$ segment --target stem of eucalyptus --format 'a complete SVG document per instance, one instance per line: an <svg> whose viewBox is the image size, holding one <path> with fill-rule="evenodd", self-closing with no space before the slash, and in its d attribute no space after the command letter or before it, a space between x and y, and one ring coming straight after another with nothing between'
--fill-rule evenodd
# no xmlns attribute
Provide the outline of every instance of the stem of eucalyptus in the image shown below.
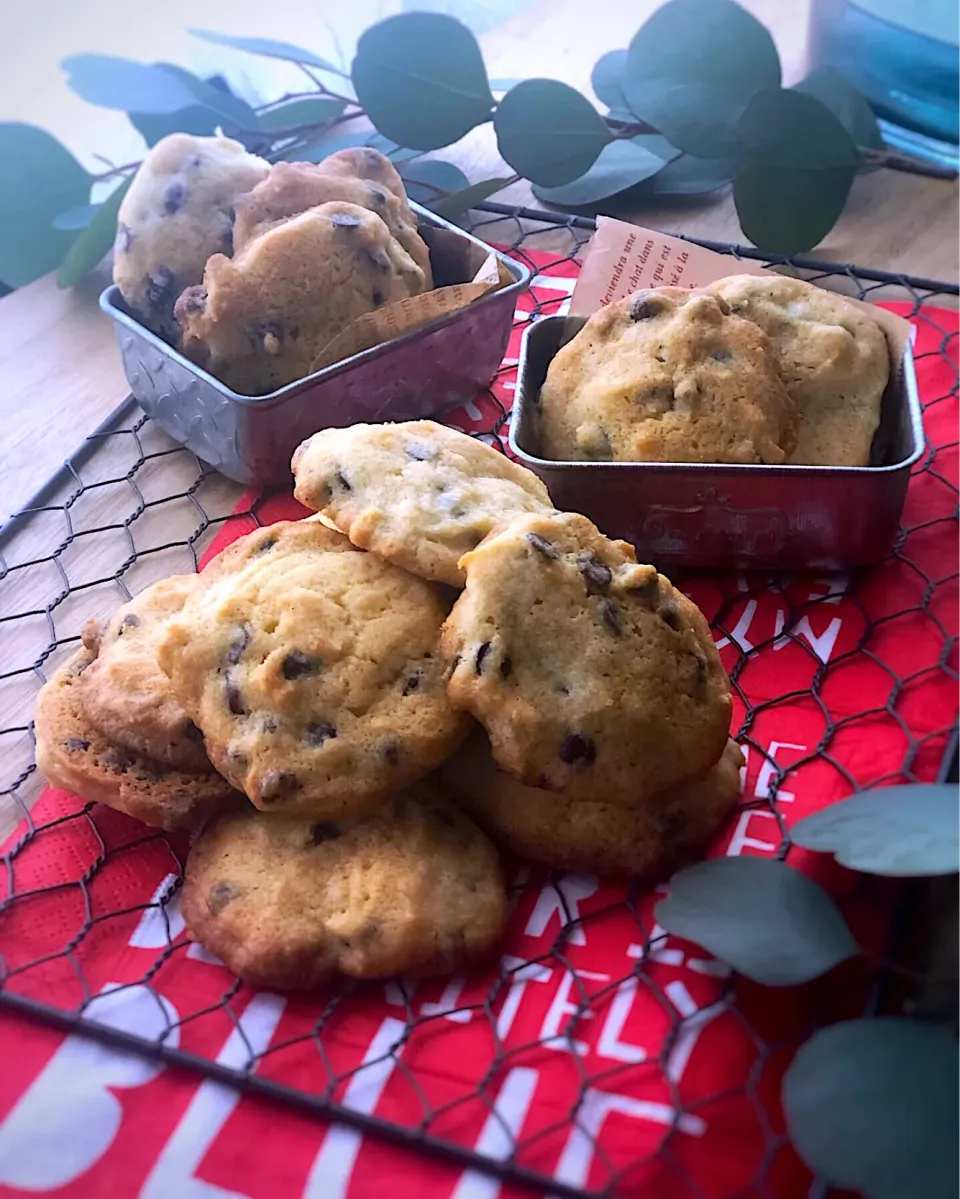
<svg viewBox="0 0 960 1199"><path fill-rule="evenodd" d="M891 150L879 150L860 147L860 151L865 161L871 164L905 173L947 180L954 180L959 176L956 169L915 159Z"/></svg>

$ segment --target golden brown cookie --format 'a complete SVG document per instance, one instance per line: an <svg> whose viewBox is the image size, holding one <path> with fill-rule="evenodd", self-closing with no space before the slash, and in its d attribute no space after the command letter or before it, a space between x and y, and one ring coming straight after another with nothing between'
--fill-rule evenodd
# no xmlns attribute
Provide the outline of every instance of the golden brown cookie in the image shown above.
<svg viewBox="0 0 960 1199"><path fill-rule="evenodd" d="M166 339L177 342L180 331L173 314L175 301L184 289L201 281L207 259L215 253L232 254L233 207L238 197L256 185L268 173L269 163L247 152L240 143L224 137L198 137L178 132L164 138L150 149L120 205L114 255L114 280L127 304L148 327Z"/></svg>
<svg viewBox="0 0 960 1199"><path fill-rule="evenodd" d="M500 767L529 785L565 792L569 799L634 805L712 767L726 744L732 709L729 684L702 613L650 565L638 565L631 545L606 539L584 515L558 512L517 517L461 559L467 584L444 625L440 648L452 667L447 689L454 704L472 713L488 730L493 755Z"/></svg>
<svg viewBox="0 0 960 1199"><path fill-rule="evenodd" d="M435 588L377 557L355 549L346 538L315 520L274 524L234 543L212 567L210 580L166 626L157 657L185 709L204 733L207 750L216 767L259 808L285 814L336 818L362 815L434 768L459 744L469 723L447 700L437 642L446 607Z"/></svg>
<svg viewBox="0 0 960 1199"><path fill-rule="evenodd" d="M277 221L292 217L327 202L342 201L366 208L380 216L391 233L425 274L424 291L432 286L428 248L418 233L416 219L406 202L400 177L384 157L385 167L395 175L402 199L383 183L353 175L331 171L326 163L281 162L274 165L267 176L236 203L236 221L234 229L234 246L237 254L255 237Z"/></svg>
<svg viewBox="0 0 960 1199"><path fill-rule="evenodd" d="M801 280L770 273L764 276L736 275L716 281L709 289L728 303L732 311L754 322L769 337L779 357L782 376L798 410L799 424L797 445L788 460L792 464L869 466L872 441L880 422L881 402L890 374L889 348L883 330L868 314L842 296Z"/></svg>
<svg viewBox="0 0 960 1199"><path fill-rule="evenodd" d="M86 648L76 653L40 690L34 715L37 766L52 785L70 791L85 800L102 803L136 818L146 824L168 830L197 827L208 818L244 801L211 767L204 771L180 770L132 752L112 742L92 724L83 707L81 681L94 658Z"/></svg>
<svg viewBox="0 0 960 1199"><path fill-rule="evenodd" d="M564 794L526 786L497 768L482 730L478 730L441 769L440 776L447 793L498 843L519 856L544 866L613 877L664 876L691 854L703 849L735 806L740 794L740 768L744 759L736 743L729 739L720 761L705 774L630 806L600 801L569 800Z"/></svg>
<svg viewBox="0 0 960 1199"><path fill-rule="evenodd" d="M395 797L377 812L353 822L295 820L251 811L223 817L201 835L188 858L181 909L190 933L244 981L285 990L311 988L336 973L364 979L443 974L458 970L487 955L501 935L508 911L497 853L483 834L462 814L421 783Z"/></svg>
<svg viewBox="0 0 960 1199"><path fill-rule="evenodd" d="M178 299L175 311L183 331L183 353L242 395L262 395L307 375L317 354L353 320L383 305L424 292L427 276L393 236L377 214L353 204L331 201L274 225L245 245L233 260L217 253L208 260L202 286L188 288Z"/></svg>
<svg viewBox="0 0 960 1199"><path fill-rule="evenodd" d="M83 630L83 644L95 657L77 682L86 716L112 743L171 766L200 771L211 769L199 729L192 723L174 695L169 679L159 668L156 658L156 644L164 622L182 609L187 597L200 584L198 575L179 575L157 582L120 607L103 629L93 620Z"/></svg>
<svg viewBox="0 0 960 1199"><path fill-rule="evenodd" d="M299 446L292 460L297 500L324 515L356 545L373 551L419 576L462 588L465 577L457 562L500 522L522 512L551 510L552 504L544 485L536 475L475 438L429 420L322 430Z"/></svg>
<svg viewBox="0 0 960 1199"><path fill-rule="evenodd" d="M596 312L552 360L540 395L539 436L542 455L557 460L593 460L728 463L782 463L793 449L796 438L796 412L784 386L770 341L753 323L731 314L722 300L706 292L666 287L638 292Z"/></svg>

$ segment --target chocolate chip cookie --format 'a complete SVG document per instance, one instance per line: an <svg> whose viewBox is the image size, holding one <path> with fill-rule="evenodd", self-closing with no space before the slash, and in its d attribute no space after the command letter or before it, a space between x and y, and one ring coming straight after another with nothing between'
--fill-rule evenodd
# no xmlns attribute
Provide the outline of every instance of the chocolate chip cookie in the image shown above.
<svg viewBox="0 0 960 1199"><path fill-rule="evenodd" d="M735 742L729 739L719 762L699 778L680 783L633 805L567 799L565 794L526 786L496 767L485 735L479 729L441 769L440 776L447 792L495 841L517 855L544 866L613 877L663 877L708 843L739 799L742 755Z"/></svg>
<svg viewBox="0 0 960 1199"><path fill-rule="evenodd" d="M888 382L890 367L888 343L880 326L867 313L843 297L807 282L770 273L765 276L741 275L720 279L709 289L728 304L732 312L755 323L769 337L778 354L784 382L797 407L799 422L797 445L787 460L793 464L865 466L870 464L871 445L880 421L882 395Z"/></svg>
<svg viewBox="0 0 960 1199"><path fill-rule="evenodd" d="M210 770L200 730L192 723L174 695L169 679L159 668L156 658L156 644L165 621L181 610L189 594L199 585L199 575L182 575L157 582L120 607L103 629L94 621L89 621L83 630L83 643L95 658L77 682L86 716L112 743L161 762L189 770Z"/></svg>
<svg viewBox="0 0 960 1199"><path fill-rule="evenodd" d="M666 287L638 292L596 312L552 360L540 394L539 435L541 454L556 460L592 460L727 463L783 463L795 446L797 418L794 404L781 379L776 356L768 338L752 322L732 314L721 297L702 291Z"/></svg>
<svg viewBox="0 0 960 1199"><path fill-rule="evenodd" d="M83 676L94 660L89 650L81 649L41 688L34 713L37 766L52 785L69 791L85 800L102 803L136 818L146 824L168 830L197 827L213 815L245 801L211 768L195 771L179 769L138 754L110 740L94 725L83 706Z"/></svg>
<svg viewBox="0 0 960 1199"><path fill-rule="evenodd" d="M469 722L447 700L437 642L446 607L435 588L379 558L355 549L346 538L315 520L277 523L233 544L211 567L209 584L189 598L181 614L167 623L157 656L185 710L201 729L213 764L259 808L284 814L336 818L362 815L439 764L460 743Z"/></svg>
<svg viewBox="0 0 960 1199"><path fill-rule="evenodd" d="M475 438L428 420L324 430L301 444L292 460L297 498L308 507L321 512L355 544L373 551L422 577L462 588L465 577L457 562L500 522L515 514L552 509L548 493L537 476Z"/></svg>
<svg viewBox="0 0 960 1199"><path fill-rule="evenodd" d="M186 289L177 301L175 312L181 326L183 353L242 395L263 395L309 374L317 354L353 320L382 306L424 292L428 282L424 270L410 257L377 214L351 203L329 201L267 228L230 259L218 253L208 259L202 285Z"/></svg>
<svg viewBox="0 0 960 1199"><path fill-rule="evenodd" d="M400 196L382 182L332 170L328 159L318 164L298 162L281 162L274 165L267 176L236 203L236 221L234 229L234 248L238 253L255 237L277 221L289 218L326 202L343 201L368 209L380 216L393 236L425 274L424 291L432 287L429 252L418 232L416 218L406 202L401 179L392 164L375 150L370 152L383 160L381 175L391 173L396 176Z"/></svg>
<svg viewBox="0 0 960 1199"><path fill-rule="evenodd" d="M459 969L488 954L502 933L508 907L496 851L483 834L456 809L422 784L394 797L377 812L356 821L303 820L246 812L220 818L201 835L188 858L181 907L189 932L247 983L282 989L312 988L335 973L364 979L443 974Z"/></svg>
<svg viewBox="0 0 960 1199"><path fill-rule="evenodd" d="M146 326L172 343L178 342L180 329L174 317L174 304L183 289L202 281L205 264L212 253L231 254L234 207L238 197L256 185L270 170L268 162L247 152L240 143L223 137L196 137L178 132L161 140L148 152L120 206L114 252L114 280L128 305Z"/></svg>
<svg viewBox="0 0 960 1199"><path fill-rule="evenodd" d="M560 512L519 516L460 560L467 581L444 626L440 647L450 666L448 690L452 703L474 715L486 728L499 767L531 786L565 792L568 799L633 805L709 769L720 758L727 740L732 708L728 681L702 613L651 566L637 564L632 546L605 538L583 515Z"/></svg>

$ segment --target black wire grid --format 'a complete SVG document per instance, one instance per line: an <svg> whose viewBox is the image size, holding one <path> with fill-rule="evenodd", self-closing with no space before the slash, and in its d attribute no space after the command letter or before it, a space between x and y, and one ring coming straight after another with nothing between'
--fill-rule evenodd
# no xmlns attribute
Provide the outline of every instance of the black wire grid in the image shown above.
<svg viewBox="0 0 960 1199"><path fill-rule="evenodd" d="M0 843L18 828L0 865L0 1008L23 1014L361 1128L384 1140L553 1195L764 1196L808 1193L777 1114L774 1081L791 1047L821 1021L861 1011L876 977L866 966L816 991L789 1032L768 1029L755 993L733 980L720 981L710 1003L722 1003L744 1041L742 1071L712 1094L689 1098L674 1081L669 1064L705 1008L678 1012L656 959L664 937L650 916L650 887L605 888L606 903L572 909L570 879L518 876L515 915L528 913L541 888L553 888L560 916L553 942L533 956L509 958L456 993L444 984L393 985L394 1032L373 1060L345 1062L337 1031L370 1002L370 990L346 984L287 1007L294 1032L263 1045L249 1039L244 1019L252 994L237 982L197 991L171 1015L158 998L190 950L175 911L187 844L92 804L79 804L37 824L29 809L43 785L33 762L32 704L41 684L75 647L85 617L103 614L156 578L193 568L221 525L271 520L270 496L255 496L237 513L241 491L170 440L130 399L81 447L0 537ZM740 717L739 740L770 774L766 795L745 797L743 805L767 812L781 858L791 853L784 796L801 768L845 792L875 784L935 778L954 714L933 731L914 731L916 688L955 687L956 640L945 623L957 594L956 553L941 573L932 574L921 548L931 537L957 540L957 489L942 470L957 441L928 450L918 470L937 497L932 516L902 528L894 548L896 603L877 616L870 571L850 578L845 594L863 618L855 646L823 663L799 631L804 617L837 601L831 583L819 589L786 577L733 576L711 580L712 602L698 597L716 631L734 644L732 676ZM568 974L569 1008L554 1037L570 1050L628 986L651 997L666 1027L659 1053L648 1061L600 1062L573 1052L547 1054L559 1081L551 1116L530 1133L511 1128L495 1103L506 1072L533 1059L546 1042L502 1040L497 1024L519 981L557 967ZM957 378L948 331L939 327L933 305L955 306L955 285L799 258L779 265L862 298L909 300L914 319L939 331L934 350L951 369L944 394L924 397L927 415L956 400ZM511 247L515 255L549 249L557 264L574 262L594 223L491 204L474 214L473 231ZM116 962L108 947L119 928L122 942L136 924L155 929L122 981L157 1000L157 1034L132 1033L108 1018L98 993ZM611 1152L597 1141L589 1095L634 1092L647 1080L669 1112L652 1136ZM742 1137L743 1170L720 1190L686 1150L684 1125L727 1102L738 1106L741 1121L728 1136ZM766 729L800 699L812 705L823 730L808 755L785 766L768 755ZM640 949L620 977L592 986L582 932L625 923ZM436 1079L418 1071L431 1040L441 1036L445 1061L455 1060L463 1024L484 1029L482 1061L470 1079L449 1073L441 1099L428 1094ZM803 690L753 692L754 667L786 639L800 648L809 667ZM388 1060L406 1103L386 1116L357 1108L349 1084ZM880 702L862 712L834 709L835 681L849 666L869 662L882 681ZM848 766L844 747L875 718L889 718L898 732L896 760ZM751 647L735 630L738 612L772 588L786 615L781 629ZM554 1178L550 1146L565 1143L574 1127L595 1157L589 1179ZM889 893L859 879L838 887L854 922L865 908L890 910ZM118 909L115 882L147 863L166 881ZM908 614L924 619L925 649L892 652L898 623ZM214 1060L206 1028L233 1030L239 1048L231 1060ZM499 441L509 415L499 400L487 436ZM559 290L536 304L535 312L553 313L566 296ZM757 252L710 244L719 251L762 259Z"/></svg>

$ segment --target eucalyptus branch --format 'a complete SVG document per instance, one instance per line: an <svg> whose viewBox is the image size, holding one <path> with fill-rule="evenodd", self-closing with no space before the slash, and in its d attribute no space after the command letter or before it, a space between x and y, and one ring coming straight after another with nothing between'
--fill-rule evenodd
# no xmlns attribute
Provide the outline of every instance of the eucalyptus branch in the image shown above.
<svg viewBox="0 0 960 1199"><path fill-rule="evenodd" d="M882 150L860 147L860 151L865 161L873 165L914 175L954 181L959 175L956 169L918 160L891 150Z"/></svg>

